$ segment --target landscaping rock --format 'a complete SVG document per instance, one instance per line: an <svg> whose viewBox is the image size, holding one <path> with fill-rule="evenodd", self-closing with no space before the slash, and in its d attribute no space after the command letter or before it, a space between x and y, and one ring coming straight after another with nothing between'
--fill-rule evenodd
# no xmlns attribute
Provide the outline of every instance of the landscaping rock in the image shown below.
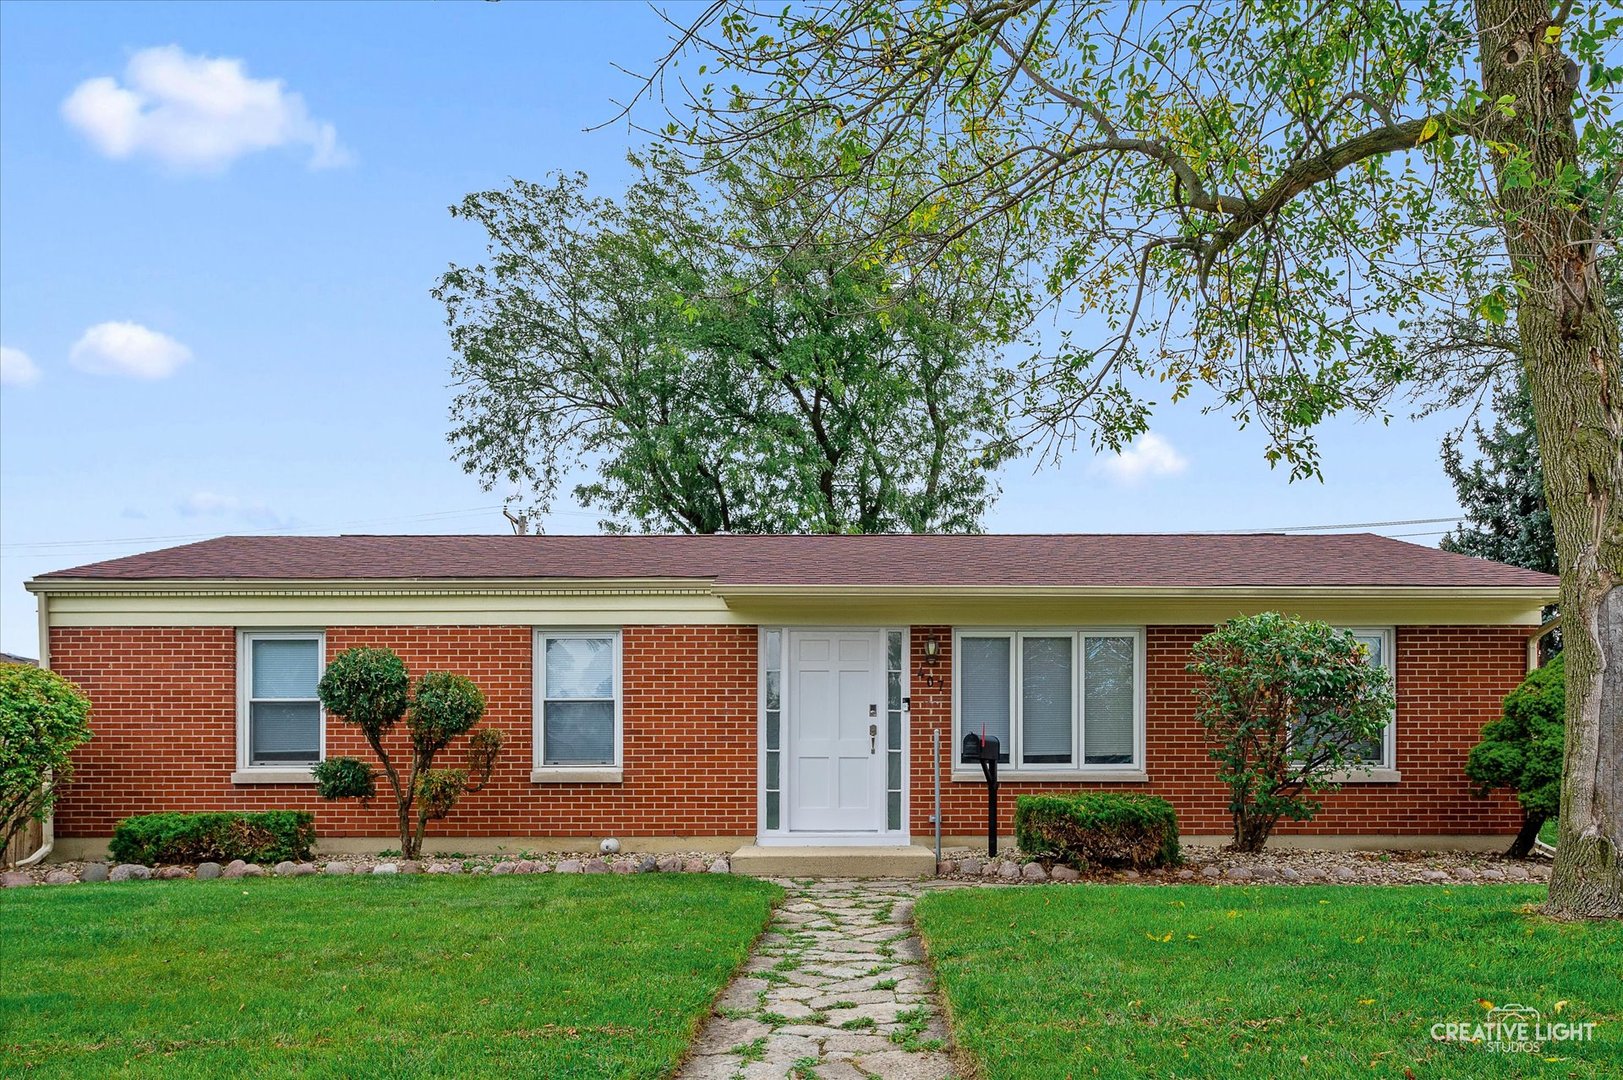
<svg viewBox="0 0 1623 1080"><path fill-rule="evenodd" d="M372 868L371 873L375 875L394 875L399 873L399 866L391 862L387 862L378 864Z"/></svg>
<svg viewBox="0 0 1623 1080"><path fill-rule="evenodd" d="M71 870L59 869L47 873L45 880L45 884L65 884L78 883L79 879Z"/></svg>
<svg viewBox="0 0 1623 1080"><path fill-rule="evenodd" d="M275 864L274 873L277 876L287 877L295 875L298 865L291 861L285 860Z"/></svg>
<svg viewBox="0 0 1623 1080"><path fill-rule="evenodd" d="M1489 868L1482 871L1480 876L1483 880L1496 881L1504 881L1506 876L1503 870L1495 868Z"/></svg>
<svg viewBox="0 0 1623 1080"><path fill-rule="evenodd" d="M608 873L609 869L608 864L603 860L598 858L594 858L587 861L584 865L583 872L587 874L595 874Z"/></svg>
<svg viewBox="0 0 1623 1080"><path fill-rule="evenodd" d="M1018 880L1021 876L1021 870L1017 864L1009 861L1004 861L998 864L997 876L1002 880L1011 881Z"/></svg>
<svg viewBox="0 0 1623 1080"><path fill-rule="evenodd" d="M1141 876L1137 870L1133 869L1128 869L1123 872L1122 877L1127 880L1139 880Z"/></svg>
<svg viewBox="0 0 1623 1080"><path fill-rule="evenodd" d="M34 885L33 877L25 872L15 871L0 874L0 887L8 888L19 887L28 887Z"/></svg>
<svg viewBox="0 0 1623 1080"><path fill-rule="evenodd" d="M977 859L971 858L960 861L958 865L959 872L965 875L978 875L982 873L984 869L984 861Z"/></svg>
<svg viewBox="0 0 1623 1080"><path fill-rule="evenodd" d="M651 855L644 855L638 859L635 865L635 872L642 873L658 872L659 868L657 859Z"/></svg>
<svg viewBox="0 0 1623 1080"><path fill-rule="evenodd" d="M657 868L660 873L680 873L683 868L683 860L677 855L667 855L657 859Z"/></svg>
<svg viewBox="0 0 1623 1080"><path fill-rule="evenodd" d="M1182 880L1191 880L1196 876L1196 872L1188 867L1178 870L1177 877Z"/></svg>
<svg viewBox="0 0 1623 1080"><path fill-rule="evenodd" d="M553 868L550 864L544 861L537 861L533 864L534 868L533 872L537 874L544 874L552 872Z"/></svg>
<svg viewBox="0 0 1623 1080"><path fill-rule="evenodd" d="M1477 873L1469 867L1457 867L1454 872L1455 877L1463 881L1473 881L1477 879Z"/></svg>
<svg viewBox="0 0 1623 1080"><path fill-rule="evenodd" d="M324 868L324 872L329 875L337 876L353 874L354 869L350 864L336 861L332 861L327 863Z"/></svg>
<svg viewBox="0 0 1623 1080"><path fill-rule="evenodd" d="M220 877L222 869L221 864L211 861L198 864L195 871L195 877L199 880L212 880Z"/></svg>
<svg viewBox="0 0 1623 1080"><path fill-rule="evenodd" d="M456 872L456 868L451 865L440 862L430 863L425 872L431 874L452 874Z"/></svg>
<svg viewBox="0 0 1623 1080"><path fill-rule="evenodd" d="M240 878L246 875L247 868L248 864L243 860L233 860L225 866L222 872L222 877L230 879Z"/></svg>
<svg viewBox="0 0 1623 1080"><path fill-rule="evenodd" d="M403 860L397 864L398 873L403 874L416 874L421 872L421 863L417 860Z"/></svg>
<svg viewBox="0 0 1623 1080"><path fill-rule="evenodd" d="M1518 865L1512 865L1505 868L1505 873L1508 879L1516 881L1524 881L1528 880L1530 876L1526 868Z"/></svg>
<svg viewBox="0 0 1623 1080"><path fill-rule="evenodd" d="M1342 866L1337 868L1334 872L1334 876L1337 881L1344 882L1351 882L1355 880L1357 876L1356 872L1349 867Z"/></svg>
<svg viewBox="0 0 1623 1080"><path fill-rule="evenodd" d="M164 880L172 880L186 878L190 876L188 869L181 866L168 866L159 869L156 874L156 878Z"/></svg>
<svg viewBox="0 0 1623 1080"><path fill-rule="evenodd" d="M702 858L692 858L685 861L683 867L683 872L688 873L703 873L707 868L707 864Z"/></svg>
<svg viewBox="0 0 1623 1080"><path fill-rule="evenodd" d="M627 861L622 860L614 862L610 866L611 872L618 874L629 874L635 872L636 868L634 864Z"/></svg>
<svg viewBox="0 0 1623 1080"><path fill-rule="evenodd" d="M534 860L520 860L514 864L514 874L536 874L542 864Z"/></svg>
<svg viewBox="0 0 1623 1080"><path fill-rule="evenodd" d="M1208 865L1202 868L1203 876L1214 879L1220 877L1222 873L1221 869L1215 865Z"/></svg>
<svg viewBox="0 0 1623 1080"><path fill-rule="evenodd" d="M295 876L309 876L317 873L317 869L313 862L302 862L296 865Z"/></svg>
<svg viewBox="0 0 1623 1080"><path fill-rule="evenodd" d="M1301 880L1302 876L1298 871L1291 867L1285 867L1280 872L1281 879L1290 882L1296 882Z"/></svg>
<svg viewBox="0 0 1623 1080"><path fill-rule="evenodd" d="M259 877L266 876L267 872L264 866L256 864L248 864L244 870L243 876L250 877Z"/></svg>
<svg viewBox="0 0 1623 1080"><path fill-rule="evenodd" d="M1049 874L1039 862L1026 863L1020 873L1021 878L1028 882L1040 882L1048 880Z"/></svg>
<svg viewBox="0 0 1623 1080"><path fill-rule="evenodd" d="M1058 882L1073 882L1079 880L1081 874L1076 870L1066 865L1055 865L1050 872L1051 880Z"/></svg>
<svg viewBox="0 0 1623 1080"><path fill-rule="evenodd" d="M107 881L110 875L109 867L104 863L97 862L86 864L81 870L81 880L87 883L95 883Z"/></svg>
<svg viewBox="0 0 1623 1080"><path fill-rule="evenodd" d="M718 858L709 865L707 872L717 874L727 874L731 872L729 861L725 858Z"/></svg>
<svg viewBox="0 0 1623 1080"><path fill-rule="evenodd" d="M490 868L490 872L493 876L500 875L508 875L516 872L516 864L511 862L499 862Z"/></svg>
<svg viewBox="0 0 1623 1080"><path fill-rule="evenodd" d="M1272 866L1257 866L1253 872L1256 880L1261 881L1277 880L1278 875L1276 871Z"/></svg>
<svg viewBox="0 0 1623 1080"><path fill-rule="evenodd" d="M1247 881L1253 878L1253 872L1247 868L1242 866L1230 867L1224 874L1225 879L1240 881Z"/></svg>
<svg viewBox="0 0 1623 1080"><path fill-rule="evenodd" d="M119 882L133 880L149 880L152 876L152 870L148 867L138 864L119 864L110 871L109 881Z"/></svg>
<svg viewBox="0 0 1623 1080"><path fill-rule="evenodd" d="M955 860L940 860L937 865L937 876L950 876L957 872L957 864Z"/></svg>
<svg viewBox="0 0 1623 1080"><path fill-rule="evenodd" d="M1421 875L1422 879L1429 882L1439 882L1449 880L1449 876L1446 872L1439 870L1432 869L1423 871Z"/></svg>
<svg viewBox="0 0 1623 1080"><path fill-rule="evenodd" d="M560 861L556 867L556 872L561 873L579 873L583 871L583 863L578 860L571 859Z"/></svg>

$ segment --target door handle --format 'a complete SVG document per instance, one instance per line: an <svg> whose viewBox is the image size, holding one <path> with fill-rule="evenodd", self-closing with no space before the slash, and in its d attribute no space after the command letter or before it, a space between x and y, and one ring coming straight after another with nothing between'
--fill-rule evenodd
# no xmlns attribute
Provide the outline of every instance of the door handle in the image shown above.
<svg viewBox="0 0 1623 1080"><path fill-rule="evenodd" d="M876 753L877 729L877 724L870 724L869 730L870 738L870 751L871 755Z"/></svg>

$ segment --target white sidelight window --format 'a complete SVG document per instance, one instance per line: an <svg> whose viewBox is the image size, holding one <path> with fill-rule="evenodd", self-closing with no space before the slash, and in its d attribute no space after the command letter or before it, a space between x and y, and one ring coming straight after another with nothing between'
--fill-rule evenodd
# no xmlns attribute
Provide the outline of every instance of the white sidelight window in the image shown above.
<svg viewBox="0 0 1623 1080"><path fill-rule="evenodd" d="M553 769L612 768L620 766L621 745L620 634L616 631L538 631L537 640L536 769Z"/></svg>
<svg viewBox="0 0 1623 1080"><path fill-rule="evenodd" d="M322 633L309 631L289 632L244 632L239 641L239 767L244 770L265 769L298 770L310 767L323 759L324 714L316 690L324 668L324 639Z"/></svg>
<svg viewBox="0 0 1623 1080"><path fill-rule="evenodd" d="M1033 629L1029 630L964 630L957 633L954 666L955 756L966 733L997 737L1001 744L1000 761L1010 773L1106 773L1141 770L1144 722L1143 633L1137 629Z"/></svg>

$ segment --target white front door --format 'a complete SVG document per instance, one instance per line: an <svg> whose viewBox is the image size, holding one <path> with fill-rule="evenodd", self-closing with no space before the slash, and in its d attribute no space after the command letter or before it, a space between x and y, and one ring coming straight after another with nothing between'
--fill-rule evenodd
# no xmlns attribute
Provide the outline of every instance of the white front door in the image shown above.
<svg viewBox="0 0 1623 1080"><path fill-rule="evenodd" d="M880 831L883 825L885 752L878 744L885 735L882 633L870 631L797 631L789 631L788 784L788 827L791 831L851 833Z"/></svg>

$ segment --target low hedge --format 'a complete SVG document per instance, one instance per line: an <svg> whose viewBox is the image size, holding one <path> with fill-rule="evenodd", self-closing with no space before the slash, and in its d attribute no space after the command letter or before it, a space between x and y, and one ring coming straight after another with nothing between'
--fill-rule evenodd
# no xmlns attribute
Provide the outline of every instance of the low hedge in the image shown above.
<svg viewBox="0 0 1623 1080"><path fill-rule="evenodd" d="M302 811L271 811L252 813L162 813L132 816L117 823L110 845L111 856L118 862L151 865L236 860L263 863L309 860L315 838L313 814Z"/></svg>
<svg viewBox="0 0 1623 1080"><path fill-rule="evenodd" d="M1175 865L1179 862L1178 827L1174 807L1164 799L1145 795L1104 793L1082 793L1071 795L1023 795L1016 800L1015 829L1017 845L1023 853L1068 864L1080 870L1086 863L1110 866L1128 865L1137 869Z"/></svg>

